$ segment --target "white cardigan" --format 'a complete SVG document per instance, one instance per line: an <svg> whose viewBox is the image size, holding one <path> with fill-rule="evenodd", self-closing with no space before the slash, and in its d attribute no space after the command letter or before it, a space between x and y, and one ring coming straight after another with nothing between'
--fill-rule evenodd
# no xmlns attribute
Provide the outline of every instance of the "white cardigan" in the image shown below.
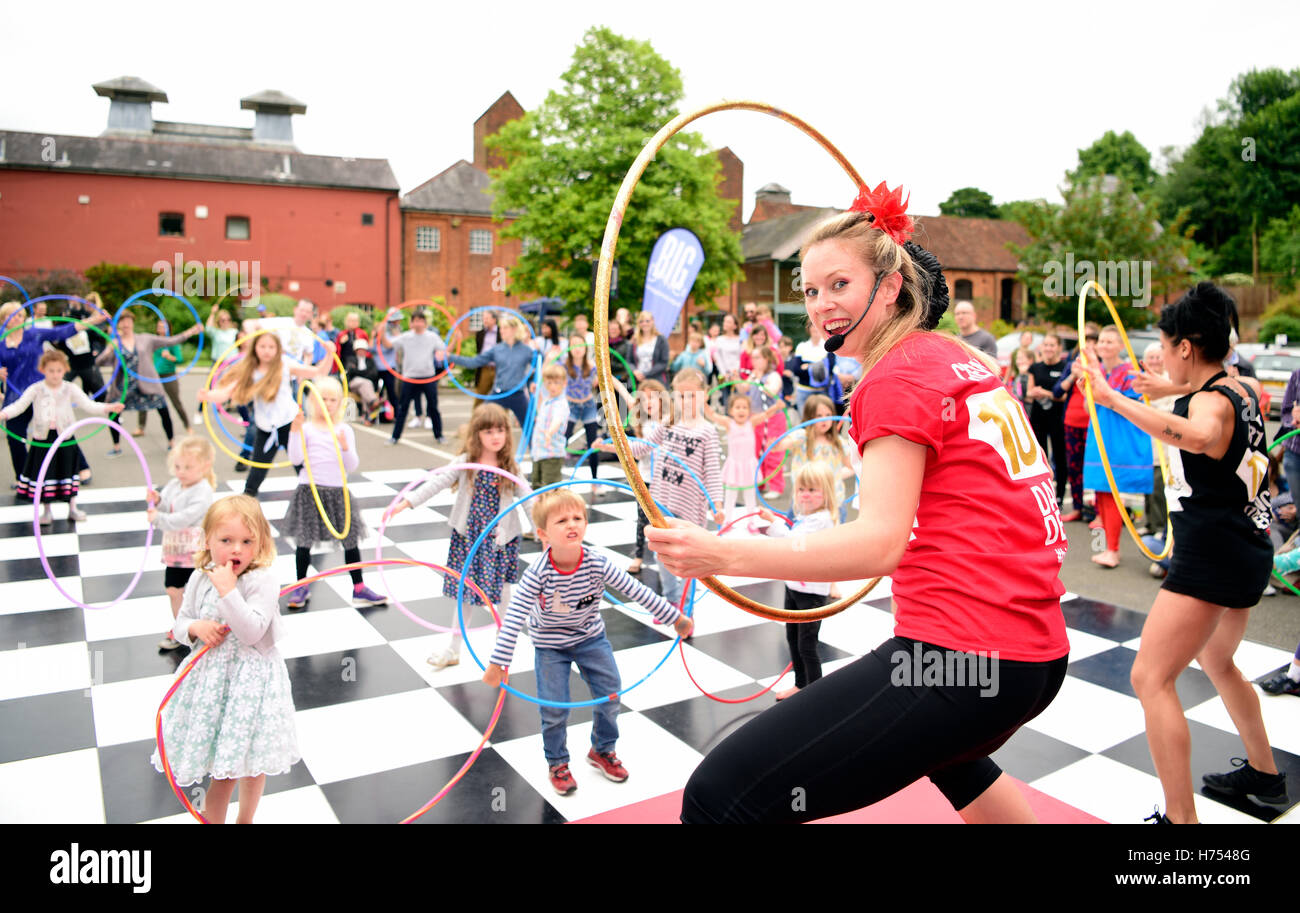
<svg viewBox="0 0 1300 913"><path fill-rule="evenodd" d="M449 488L459 479L460 483L449 520L450 526L465 535L470 507L473 498L474 476L478 469L458 472L442 471L421 485L406 494L404 499L414 508L422 505L434 495ZM496 527L495 540L499 547L522 534L520 517L525 515L524 511L517 509L509 511ZM522 490L516 485L513 494L503 494L501 498L503 510L509 498L518 501L532 492L531 487L525 483ZM466 461L458 460L448 466L458 466Z"/></svg>
<svg viewBox="0 0 1300 913"><path fill-rule="evenodd" d="M33 408L33 416L28 429L31 440L43 441L52 430L67 430L76 420L73 410L74 406L94 415L108 416L112 403L95 403L78 387L64 380L58 389L53 389L42 380L28 387L17 401L0 411L0 417L7 420L23 413L30 404ZM52 408L56 427L52 429L49 423L49 416Z"/></svg>
<svg viewBox="0 0 1300 913"><path fill-rule="evenodd" d="M276 574L269 568L259 568L242 574L237 578L235 588L218 600L218 616L240 642L251 645L265 656L286 633L279 611L279 587ZM201 619L201 607L208 591L216 588L203 569L196 569L184 591L183 602L172 631L173 638L182 644L195 646L189 634L189 625Z"/></svg>

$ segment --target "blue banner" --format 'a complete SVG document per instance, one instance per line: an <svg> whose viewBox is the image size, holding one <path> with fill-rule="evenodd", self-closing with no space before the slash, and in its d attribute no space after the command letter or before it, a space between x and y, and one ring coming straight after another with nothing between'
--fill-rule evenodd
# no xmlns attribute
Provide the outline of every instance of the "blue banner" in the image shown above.
<svg viewBox="0 0 1300 913"><path fill-rule="evenodd" d="M683 228L674 228L662 234L656 243L649 261L642 308L653 315L659 333L666 336L671 333L705 259L700 241L693 232Z"/></svg>

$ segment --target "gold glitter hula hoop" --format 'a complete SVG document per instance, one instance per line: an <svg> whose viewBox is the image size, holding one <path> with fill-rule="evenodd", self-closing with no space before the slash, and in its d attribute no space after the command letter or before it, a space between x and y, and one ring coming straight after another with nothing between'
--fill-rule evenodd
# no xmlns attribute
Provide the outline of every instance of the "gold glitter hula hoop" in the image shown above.
<svg viewBox="0 0 1300 913"><path fill-rule="evenodd" d="M611 366L608 330L609 296L613 261L620 229L632 195L647 166L668 140L692 122L708 114L729 110L748 110L778 118L798 128L824 148L848 175L856 192L864 183L859 174L836 147L811 125L789 113L767 104L751 101L723 101L677 116L663 127L646 145L628 170L610 213L603 240L597 274L594 307L595 358L603 407L607 415L617 415L617 403ZM880 582L878 577L870 581L857 592L821 608L804 611L793 611L772 607L748 598L713 577L699 579L704 586L737 608L765 619L788 622L815 621L834 615L864 598ZM608 430L616 453L640 508L656 528L668 528L667 522L652 500L631 453L628 438L617 422L608 424Z"/></svg>
<svg viewBox="0 0 1300 913"><path fill-rule="evenodd" d="M1173 547L1172 530L1172 518L1168 514L1164 548L1160 554L1153 554L1142 541L1123 502L1114 477L1101 432L1092 391L1090 375L1084 374L1084 390L1091 423L1091 433L1096 436L1098 452L1113 498L1120 511L1125 525L1141 552L1151 561L1159 561L1169 556ZM1104 301L1123 342L1132 364L1136 367L1140 365L1112 300L1102 287L1094 280L1087 280L1080 290L1078 310L1078 331L1080 341L1085 339L1085 307L1089 289L1094 290ZM1170 476L1164 446L1158 448L1158 457L1164 483L1168 485ZM1088 363L1085 350L1080 348L1079 357L1086 368ZM1144 393L1141 398L1146 405L1152 405Z"/></svg>

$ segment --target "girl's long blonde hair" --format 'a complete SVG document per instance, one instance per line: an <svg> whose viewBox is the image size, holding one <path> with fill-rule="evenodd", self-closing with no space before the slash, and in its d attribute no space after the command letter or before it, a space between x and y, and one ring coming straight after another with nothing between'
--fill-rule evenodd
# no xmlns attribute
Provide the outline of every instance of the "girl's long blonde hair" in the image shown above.
<svg viewBox="0 0 1300 913"><path fill-rule="evenodd" d="M217 482L213 467L215 460L215 451L211 442L207 439L191 434L186 434L177 442L168 455L167 460L167 466L170 473L175 475L175 460L183 454L189 454L209 467L205 477L215 491Z"/></svg>
<svg viewBox="0 0 1300 913"><path fill-rule="evenodd" d="M662 424L665 413L672 414L672 404L667 389L661 382L651 379L645 379L638 387L638 400L642 392L648 394L648 398L656 398L659 403L659 411L658 418L654 420ZM631 425L634 436L644 438L643 429L646 422L650 420L648 412L642 408L638 401L637 408L633 410Z"/></svg>
<svg viewBox="0 0 1300 913"><path fill-rule="evenodd" d="M337 379L327 376L308 382L322 394L329 388L339 396L339 404L334 414L329 416L331 422L336 428L344 423L347 404L347 399L344 394L340 383ZM309 390L304 394L304 404L307 410L308 417L314 421L320 405Z"/></svg>
<svg viewBox="0 0 1300 913"><path fill-rule="evenodd" d="M823 492L823 508L831 513L832 523L838 523L839 506L835 493L835 477L833 468L819 460L802 464L795 474L795 487L818 488ZM798 513L798 500L796 496L792 508L794 512Z"/></svg>
<svg viewBox="0 0 1300 913"><path fill-rule="evenodd" d="M930 292L928 275L917 268L910 254L882 230L873 227L866 214L851 211L830 218L815 228L800 252L801 261L815 245L827 241L839 241L851 245L868 267L881 278L897 273L901 278L901 285L894 303L895 311L864 344L859 352L850 354L863 365L859 383L885 355L911 334L928 332L922 326L927 310L926 303ZM983 352L946 333L936 333L938 337L955 345L966 358L979 358L995 375L1001 373L998 364Z"/></svg>
<svg viewBox="0 0 1300 913"><path fill-rule="evenodd" d="M196 570L208 567L212 560L207 544L217 525L232 517L238 517L258 541L253 557L239 576L257 568L270 567L276 556L276 551L270 527L257 500L249 495L237 494L218 499L209 507L202 524L204 547L194 554Z"/></svg>
<svg viewBox="0 0 1300 913"><path fill-rule="evenodd" d="M273 402L277 397L285 368L283 362L283 343L275 330L268 330L247 341L248 351L231 372L234 383L231 395L231 401L238 405L249 404L256 396L266 402ZM274 338L277 351L273 366L267 369L266 373L260 381L254 381L254 373L260 367L256 351L256 344L263 338Z"/></svg>
<svg viewBox="0 0 1300 913"><path fill-rule="evenodd" d="M831 421L830 429L827 434L833 444L843 449L841 436L845 423L831 420L836 414L834 405L830 398L822 394L812 394L805 400L801 421L806 422L818 420L817 412L820 406L830 410L830 417L824 420ZM816 430L814 426L804 429L804 460L810 462L814 460L814 449Z"/></svg>
<svg viewBox="0 0 1300 913"><path fill-rule="evenodd" d="M479 436L479 431L493 429L505 429L506 440L502 450L495 456L498 468L515 475L520 475L514 456L514 436L509 421L509 415L503 407L491 402L484 402L472 413L470 422L462 428L462 437L465 442L462 453L468 463L481 463L483 448ZM506 478L493 474L500 494L505 495L513 493L515 486ZM459 480L451 486L453 491L457 489Z"/></svg>

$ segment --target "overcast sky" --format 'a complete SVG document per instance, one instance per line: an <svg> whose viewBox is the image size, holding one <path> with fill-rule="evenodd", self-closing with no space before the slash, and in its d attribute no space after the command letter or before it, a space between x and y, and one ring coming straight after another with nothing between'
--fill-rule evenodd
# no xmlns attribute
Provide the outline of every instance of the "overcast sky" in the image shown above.
<svg viewBox="0 0 1300 913"><path fill-rule="evenodd" d="M757 100L785 108L814 125L842 149L869 182L904 183L916 213L932 215L954 189L974 185L1003 201L1038 197L1057 198L1064 171L1076 164L1078 151L1109 130L1131 130L1152 153L1194 141L1203 112L1212 109L1237 74L1252 68L1300 66L1300 5L1293 0L1236 5L1204 2L980 3L850 3L620 2L346 3L93 3L8 4L0 83L0 129L96 136L106 127L109 102L93 94L90 84L124 75L136 75L166 91L170 103L153 105L155 119L251 127L254 113L238 109L240 97L275 88L307 103L307 114L294 118L295 141L302 152L388 159L405 193L460 159L472 160L472 122L507 89L528 109L537 106L558 83L585 29L596 24L648 42L683 75L686 110L724 98ZM758 187L774 180L791 189L796 203L846 207L855 191L831 160L793 127L759 114L728 111L695 123L712 147L730 146L745 163L745 214Z"/></svg>

